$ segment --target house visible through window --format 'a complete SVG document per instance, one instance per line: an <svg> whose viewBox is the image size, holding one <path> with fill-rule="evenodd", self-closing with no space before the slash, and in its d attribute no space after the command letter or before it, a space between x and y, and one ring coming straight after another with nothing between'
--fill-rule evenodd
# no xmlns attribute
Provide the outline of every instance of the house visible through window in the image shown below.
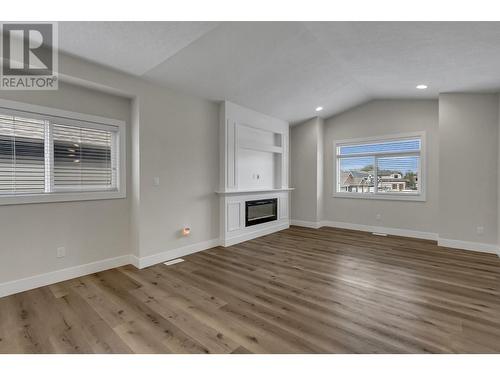
<svg viewBox="0 0 500 375"><path fill-rule="evenodd" d="M423 134L395 137L383 137L374 139L356 140L337 142L335 146L336 164L336 187L335 191L338 195L368 197L388 197L395 196L402 197L407 196L411 197L422 196L423 190L422 184Z"/></svg>
<svg viewBox="0 0 500 375"><path fill-rule="evenodd" d="M120 192L120 150L120 146L122 142L120 126L99 123L70 118L20 111L16 109L0 108L0 203L9 204L9 196L14 202L16 197L37 196L53 196L64 193L66 197L76 193ZM107 198L102 195L95 199ZM44 198L39 201L51 201ZM88 196L81 199L92 199Z"/></svg>

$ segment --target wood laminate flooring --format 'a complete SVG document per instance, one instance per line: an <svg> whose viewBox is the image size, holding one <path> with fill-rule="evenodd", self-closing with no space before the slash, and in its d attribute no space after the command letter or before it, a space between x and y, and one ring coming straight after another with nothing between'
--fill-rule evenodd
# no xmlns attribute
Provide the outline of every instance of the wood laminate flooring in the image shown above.
<svg viewBox="0 0 500 375"><path fill-rule="evenodd" d="M330 228L314 229L292 227L286 230L226 248L218 247L185 257L185 261L171 266L157 265L141 270L127 266L28 291L0 299L0 353L483 353L500 352L500 260L496 255L443 248L433 242L399 237L377 237L368 233Z"/></svg>

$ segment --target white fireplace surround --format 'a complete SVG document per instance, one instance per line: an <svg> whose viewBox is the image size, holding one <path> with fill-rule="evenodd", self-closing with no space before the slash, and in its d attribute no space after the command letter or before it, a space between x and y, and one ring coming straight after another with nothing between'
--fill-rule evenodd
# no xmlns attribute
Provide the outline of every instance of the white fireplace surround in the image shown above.
<svg viewBox="0 0 500 375"><path fill-rule="evenodd" d="M292 189L288 185L289 141L289 124L284 121L253 111L230 102L226 101L221 104L220 111L220 176L219 189L217 193L220 197L220 237L222 246L228 246L288 228L290 224L289 213L289 194ZM245 202L252 200L270 199L275 197L278 203L277 220L246 227L245 222Z"/></svg>

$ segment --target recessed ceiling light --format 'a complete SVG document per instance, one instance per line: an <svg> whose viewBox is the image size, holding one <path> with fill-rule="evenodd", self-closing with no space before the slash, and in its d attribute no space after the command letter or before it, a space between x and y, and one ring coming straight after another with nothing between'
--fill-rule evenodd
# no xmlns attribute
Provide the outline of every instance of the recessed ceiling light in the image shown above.
<svg viewBox="0 0 500 375"><path fill-rule="evenodd" d="M428 86L424 84L420 84L416 86L417 89L422 90L427 89L428 87Z"/></svg>
<svg viewBox="0 0 500 375"><path fill-rule="evenodd" d="M316 109L314 110L318 112L323 110L323 107L320 106L316 108Z"/></svg>

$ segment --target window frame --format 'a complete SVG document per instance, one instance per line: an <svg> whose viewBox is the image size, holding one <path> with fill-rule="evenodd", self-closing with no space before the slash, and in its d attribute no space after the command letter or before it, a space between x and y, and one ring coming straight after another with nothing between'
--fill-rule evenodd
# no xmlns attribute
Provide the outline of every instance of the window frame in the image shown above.
<svg viewBox="0 0 500 375"><path fill-rule="evenodd" d="M57 123L58 121L65 125L81 126L91 128L116 132L116 136L114 136L117 157L116 188L111 190L101 190L83 189L76 191L72 189L57 190L52 192L34 193L35 194L24 193L8 195L0 195L0 205L6 205L42 203L96 200L117 199L126 198L126 123L120 120L85 114L48 107L1 99L0 100L0 111L6 114L24 117L31 116L36 119L46 120ZM53 152L53 147L52 140L49 133L45 140L46 160L47 158L47 152ZM49 177L53 181L53 174Z"/></svg>
<svg viewBox="0 0 500 375"><path fill-rule="evenodd" d="M419 131L413 132L370 137L339 140L334 140L333 145L333 189L332 196L336 198L342 198L388 200L409 201L426 201L426 131ZM419 137L421 141L421 147L419 152L409 151L375 152L352 155L352 157L358 157L367 156L374 157L374 167L375 181L377 181L377 158L418 155L420 158L418 174L420 185L420 191L417 193L395 193L385 192L363 193L341 192L337 192L337 182L339 177L340 167L340 160L344 158L337 154L339 147L380 142L385 142L402 140Z"/></svg>

